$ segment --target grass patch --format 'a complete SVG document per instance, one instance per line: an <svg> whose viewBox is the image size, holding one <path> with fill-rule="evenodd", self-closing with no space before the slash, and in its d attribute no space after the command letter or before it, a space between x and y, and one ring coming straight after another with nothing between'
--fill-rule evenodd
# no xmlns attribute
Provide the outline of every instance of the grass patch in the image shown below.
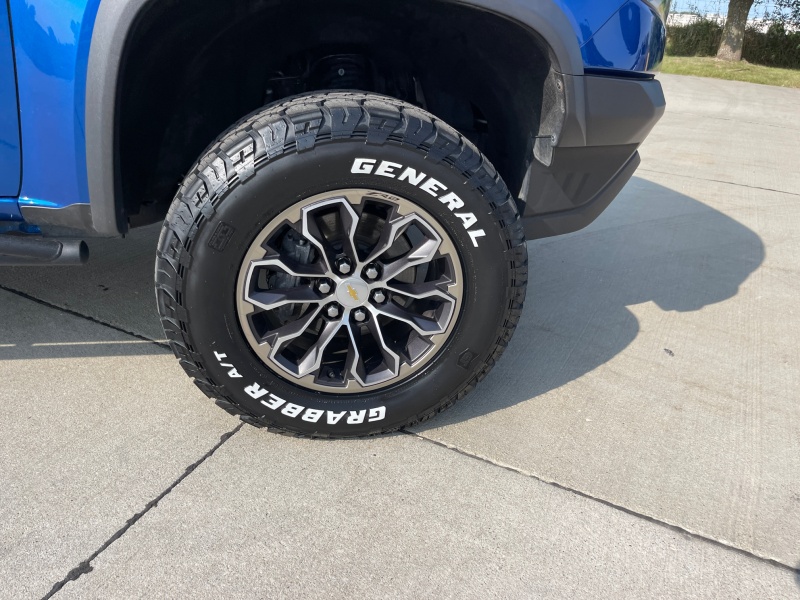
<svg viewBox="0 0 800 600"><path fill-rule="evenodd" d="M800 88L800 70L769 67L751 64L743 61L737 63L717 60L709 57L685 57L665 56L661 70L665 73L741 81L760 84L796 88Z"/></svg>

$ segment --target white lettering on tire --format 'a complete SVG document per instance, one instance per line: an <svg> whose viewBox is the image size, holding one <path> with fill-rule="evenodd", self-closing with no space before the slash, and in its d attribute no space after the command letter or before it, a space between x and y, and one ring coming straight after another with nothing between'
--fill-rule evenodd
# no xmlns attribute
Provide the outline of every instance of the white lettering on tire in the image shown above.
<svg viewBox="0 0 800 600"><path fill-rule="evenodd" d="M340 412L327 411L327 423L333 425L337 424L347 413L346 411Z"/></svg>
<svg viewBox="0 0 800 600"><path fill-rule="evenodd" d="M226 356L228 355L214 352L215 356L220 363L221 366L225 368L229 368L228 375L231 378L242 378L242 375L238 373L237 369L235 368L233 364L221 362L228 357Z"/></svg>
<svg viewBox="0 0 800 600"><path fill-rule="evenodd" d="M365 421L367 410L362 410L360 411L350 411L350 415L347 420L347 424L361 424Z"/></svg>
<svg viewBox="0 0 800 600"><path fill-rule="evenodd" d="M371 174L377 161L374 159L356 159L351 170L352 174Z"/></svg>
<svg viewBox="0 0 800 600"><path fill-rule="evenodd" d="M286 403L286 401L270 393L270 400L266 401L262 400L261 403L268 408L272 410L276 410L282 406Z"/></svg>
<svg viewBox="0 0 800 600"><path fill-rule="evenodd" d="M422 172L418 173L415 169L407 168L400 176L398 179L400 181L406 180L411 184L418 187L427 177L426 173Z"/></svg>
<svg viewBox="0 0 800 600"><path fill-rule="evenodd" d="M245 392L253 398L257 400L268 394L268 390L261 388L256 382L254 384L245 388Z"/></svg>
<svg viewBox="0 0 800 600"><path fill-rule="evenodd" d="M303 421L314 423L317 423L321 418L325 412L325 411L314 409L308 409L305 413L302 418Z"/></svg>
<svg viewBox="0 0 800 600"><path fill-rule="evenodd" d="M426 192L435 198L439 198L439 192L448 190L446 186L437 180L430 177L426 182L419 186L422 190Z"/></svg>
<svg viewBox="0 0 800 600"><path fill-rule="evenodd" d="M403 167L400 164L387 161L383 161L375 173L377 175L392 178L396 177L394 171Z"/></svg>
<svg viewBox="0 0 800 600"><path fill-rule="evenodd" d="M438 200L442 203L447 204L447 206L450 211L454 211L458 209L463 208L464 203L456 194L452 192L442 197Z"/></svg>
<svg viewBox="0 0 800 600"><path fill-rule="evenodd" d="M295 418L305 411L305 407L296 404L288 403L281 412L283 415Z"/></svg>
<svg viewBox="0 0 800 600"><path fill-rule="evenodd" d="M317 424L325 415L327 424L332 425L338 424L345 416L349 415L345 422L350 425L358 425L367 422L376 422L384 420L386 416L386 407L382 406L367 410L339 412L308 408L299 404L291 403L269 392L269 390L256 383L244 387L244 392L267 408L273 411L281 409L279 413L292 419L300 417L304 421ZM233 365L222 361L229 360L226 354L214 352L215 357L222 367L231 369L228 373L229 377L234 379L242 377Z"/></svg>
<svg viewBox="0 0 800 600"><path fill-rule="evenodd" d="M373 422L383 420L386 414L386 410L385 407L379 407L377 408L370 409L369 414L369 422Z"/></svg>
<svg viewBox="0 0 800 600"><path fill-rule="evenodd" d="M356 158L351 169L351 174L376 175L391 178L396 178L400 181L405 181L429 194L447 206L461 221L469 235L474 247L479 248L479 238L487 236L483 229L471 229L479 222L474 213L455 213L466 205L461 198L454 192L444 193L449 191L443 183L411 168L407 168L397 177L396 172L405 167L400 164L388 161L382 161L378 164L378 159Z"/></svg>

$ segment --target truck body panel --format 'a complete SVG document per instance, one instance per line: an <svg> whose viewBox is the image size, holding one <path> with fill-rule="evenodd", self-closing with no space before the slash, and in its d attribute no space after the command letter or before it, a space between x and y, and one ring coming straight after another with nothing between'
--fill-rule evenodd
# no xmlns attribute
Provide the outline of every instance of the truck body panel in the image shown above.
<svg viewBox="0 0 800 600"><path fill-rule="evenodd" d="M19 195L19 207L32 206L53 209L89 202L87 175L85 133L85 96L88 58L94 19L100 0L9 0L14 33L14 40L20 103L20 121L23 144L24 175Z"/></svg>
<svg viewBox="0 0 800 600"><path fill-rule="evenodd" d="M118 196L118 159L115 148L117 87L126 40L141 11L146 10L153 0L7 0L10 12L19 96L5 92L0 99L0 165L0 220L10 222L25 219L32 225L55 226L87 236L115 236L128 229ZM652 5L642 0L455 0L455 3L498 14L539 35L550 47L566 87L567 117L563 132L555 141L556 149L603 145L603 139L588 140L593 126L587 123L589 97L586 76L649 77L661 61L665 45L663 15L659 16ZM0 18L0 77L4 91L11 88L14 77L10 31ZM549 166L544 181L557 179L558 164ZM618 166L620 171L635 150L635 146ZM532 175L542 171L542 164L533 164ZM541 198L533 198L530 208L541 205ZM638 145L639 139L621 141ZM521 192L522 201L530 199Z"/></svg>
<svg viewBox="0 0 800 600"><path fill-rule="evenodd" d="M21 175L21 155L18 114L17 91L11 28L7 6L4 2L0 7L0 220L10 220L19 217L15 202L11 199L19 194Z"/></svg>

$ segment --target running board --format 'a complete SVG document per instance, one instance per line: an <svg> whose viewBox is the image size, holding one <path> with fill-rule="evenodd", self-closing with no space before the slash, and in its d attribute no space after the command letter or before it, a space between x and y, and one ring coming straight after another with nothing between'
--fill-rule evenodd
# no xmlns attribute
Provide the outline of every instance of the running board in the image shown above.
<svg viewBox="0 0 800 600"><path fill-rule="evenodd" d="M85 242L80 240L61 240L21 235L0 235L0 266L78 266L87 262L89 255L89 249Z"/></svg>

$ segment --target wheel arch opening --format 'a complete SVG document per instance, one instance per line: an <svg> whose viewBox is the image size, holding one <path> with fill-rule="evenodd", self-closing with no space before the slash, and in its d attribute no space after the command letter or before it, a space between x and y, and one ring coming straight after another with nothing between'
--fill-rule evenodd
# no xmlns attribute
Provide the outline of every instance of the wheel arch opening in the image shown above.
<svg viewBox="0 0 800 600"><path fill-rule="evenodd" d="M558 132L564 120L565 100L556 58L544 40L525 26L494 14L444 0L413 0L389 5L361 0L317 1L250 0L215 5L204 0L172 0L168 2L144 2L125 40L117 80L114 122L114 185L117 207L133 227L162 220L186 172L211 141L239 119L269 103L297 93L346 88L392 95L423 107L463 133L487 155L515 195L523 187L530 162L548 149L539 142Z"/></svg>

